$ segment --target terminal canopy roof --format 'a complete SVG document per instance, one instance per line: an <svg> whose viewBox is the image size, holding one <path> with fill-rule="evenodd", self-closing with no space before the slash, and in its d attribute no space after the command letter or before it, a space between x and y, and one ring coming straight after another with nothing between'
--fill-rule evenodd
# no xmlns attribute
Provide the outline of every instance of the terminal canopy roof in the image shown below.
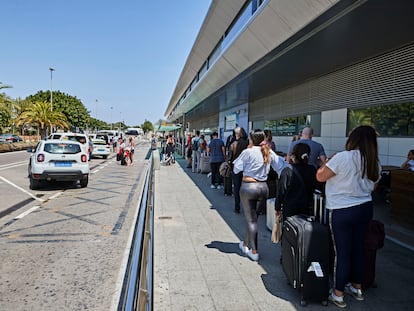
<svg viewBox="0 0 414 311"><path fill-rule="evenodd" d="M156 131L161 132L166 132L173 131L177 130L181 128L181 126L175 125L160 125L158 129L156 129Z"/></svg>

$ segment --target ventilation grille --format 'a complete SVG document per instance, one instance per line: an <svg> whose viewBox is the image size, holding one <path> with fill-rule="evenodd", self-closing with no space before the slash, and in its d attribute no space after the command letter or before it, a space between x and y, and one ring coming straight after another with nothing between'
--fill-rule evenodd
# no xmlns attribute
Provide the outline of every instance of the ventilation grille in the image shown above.
<svg viewBox="0 0 414 311"><path fill-rule="evenodd" d="M262 119L264 115L267 120L319 112L327 110L346 108L360 108L374 105L389 104L414 100L414 44L401 49L370 59L291 88L269 97L259 100L250 106L250 119Z"/></svg>

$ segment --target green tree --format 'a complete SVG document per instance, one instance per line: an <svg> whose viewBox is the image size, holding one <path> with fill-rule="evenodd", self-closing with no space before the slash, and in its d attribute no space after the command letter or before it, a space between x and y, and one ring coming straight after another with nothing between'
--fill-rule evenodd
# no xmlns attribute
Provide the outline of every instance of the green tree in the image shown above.
<svg viewBox="0 0 414 311"><path fill-rule="evenodd" d="M101 120L90 117L88 123L88 128L92 130L97 130L110 129L110 125L107 123Z"/></svg>
<svg viewBox="0 0 414 311"><path fill-rule="evenodd" d="M150 121L146 120L145 120L143 124L142 123L141 127L145 134L146 133L150 131L153 131L154 130L154 126L153 125Z"/></svg>
<svg viewBox="0 0 414 311"><path fill-rule="evenodd" d="M10 124L11 114L11 109L12 99L5 94L6 93L0 93L0 132L2 132L8 128ZM2 89L11 88L12 86L4 84L0 81L0 89Z"/></svg>
<svg viewBox="0 0 414 311"><path fill-rule="evenodd" d="M348 115L348 131L350 131L355 128L361 125L372 125L371 113L371 109L369 108L365 108L361 109L355 109L349 110Z"/></svg>
<svg viewBox="0 0 414 311"><path fill-rule="evenodd" d="M14 101L8 96L4 93L0 93L0 132L7 131L10 129L11 122L13 109L14 105ZM0 86L1 88L1 83Z"/></svg>
<svg viewBox="0 0 414 311"><path fill-rule="evenodd" d="M52 105L53 111L57 110L62 112L66 117L67 122L69 123L69 127L77 127L81 129L85 129L89 125L90 119L90 115L88 111L81 101L77 98L59 91L53 91L53 101ZM34 102L41 101L50 103L50 91L42 92L44 91L40 91L34 95L29 96L25 99Z"/></svg>
<svg viewBox="0 0 414 311"><path fill-rule="evenodd" d="M32 126L36 126L39 128L41 137L46 138L47 128L52 127L60 127L66 130L69 126L66 116L58 110L51 110L50 102L42 101L37 101L31 105L23 112L20 115L16 121L16 125L21 126L27 125Z"/></svg>

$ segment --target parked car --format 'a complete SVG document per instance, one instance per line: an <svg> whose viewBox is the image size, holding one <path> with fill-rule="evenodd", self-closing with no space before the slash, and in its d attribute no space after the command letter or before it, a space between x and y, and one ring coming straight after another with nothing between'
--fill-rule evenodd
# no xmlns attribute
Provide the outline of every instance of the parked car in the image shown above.
<svg viewBox="0 0 414 311"><path fill-rule="evenodd" d="M112 141L113 137L118 136L119 136L119 135L118 131L114 130L101 130L97 132L97 137L98 139L100 135L107 135L108 137L108 142L110 143Z"/></svg>
<svg viewBox="0 0 414 311"><path fill-rule="evenodd" d="M105 134L96 134L96 137L94 138L103 140L109 145L111 143L111 139L110 139L109 135Z"/></svg>
<svg viewBox="0 0 414 311"><path fill-rule="evenodd" d="M88 161L89 159L90 161L92 152L93 146L90 141L88 136L82 133L64 132L60 132L56 133L53 133L49 135L48 139L57 139L66 140L77 141L81 143L84 150L88 155Z"/></svg>
<svg viewBox="0 0 414 311"><path fill-rule="evenodd" d="M14 134L0 134L0 143L5 143L20 142L24 140L19 136Z"/></svg>
<svg viewBox="0 0 414 311"><path fill-rule="evenodd" d="M140 128L127 128L126 132L125 130L125 134L128 138L129 136L138 137L139 135L143 135L143 130Z"/></svg>
<svg viewBox="0 0 414 311"><path fill-rule="evenodd" d="M93 146L92 157L102 156L105 160L110 154L110 146L105 140L101 139L92 139Z"/></svg>
<svg viewBox="0 0 414 311"><path fill-rule="evenodd" d="M88 184L89 170L88 155L85 153L81 143L71 140L53 140L41 140L37 145L35 149L29 148L28 151L32 153L29 160L28 172L30 183L30 189L34 190L40 187L43 183L55 181L79 181L81 187L86 187Z"/></svg>

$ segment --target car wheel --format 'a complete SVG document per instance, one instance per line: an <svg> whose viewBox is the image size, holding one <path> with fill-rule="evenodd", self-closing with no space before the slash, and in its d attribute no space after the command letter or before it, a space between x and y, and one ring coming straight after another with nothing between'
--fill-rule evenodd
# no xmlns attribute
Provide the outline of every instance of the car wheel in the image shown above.
<svg viewBox="0 0 414 311"><path fill-rule="evenodd" d="M39 181L35 179L30 175L29 177L30 183L30 188L31 190L35 190L39 188L40 186L40 181Z"/></svg>
<svg viewBox="0 0 414 311"><path fill-rule="evenodd" d="M80 180L80 186L83 188L87 187L88 183L88 177L87 177L84 179Z"/></svg>

